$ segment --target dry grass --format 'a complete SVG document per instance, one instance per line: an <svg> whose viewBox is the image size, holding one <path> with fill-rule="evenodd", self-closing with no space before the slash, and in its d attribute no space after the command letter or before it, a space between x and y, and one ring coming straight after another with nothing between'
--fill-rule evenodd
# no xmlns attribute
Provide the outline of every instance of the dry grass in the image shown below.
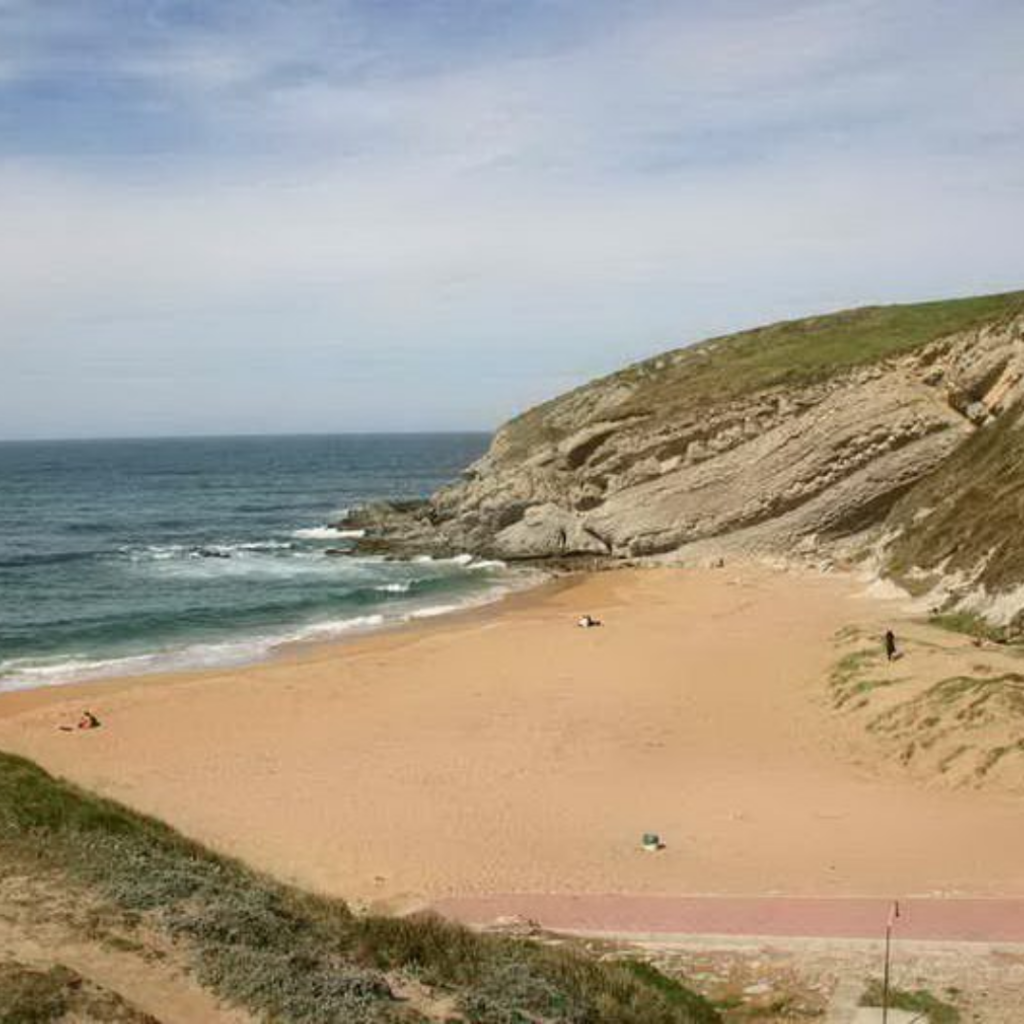
<svg viewBox="0 0 1024 1024"><path fill-rule="evenodd" d="M876 647L861 647L865 634L854 628L836 634L839 647L854 646L839 658L829 675L829 695L835 709L859 715L867 732L876 738L885 757L922 777L956 786L983 786L998 776L999 784L1012 789L1024 788L1024 674L1006 670L1005 656L1000 669L922 638L915 638L907 661L897 674L879 674L884 657ZM927 666L928 657L937 659Z"/></svg>
<svg viewBox="0 0 1024 1024"><path fill-rule="evenodd" d="M939 999L930 991L922 989L908 990L893 987L888 994L888 1006L893 1009L922 1014L920 1020L929 1024L959 1024L961 1017L959 1011L952 1005ZM881 981L873 980L861 998L860 1005L871 1007L881 1007L883 999L883 987Z"/></svg>
<svg viewBox="0 0 1024 1024"><path fill-rule="evenodd" d="M0 1024L48 1024L65 1020L107 1022L111 1024L157 1024L154 1018L135 1009L115 994L102 989L84 979L74 971L62 965L41 969L13 961L0 962Z"/></svg>
<svg viewBox="0 0 1024 1024"><path fill-rule="evenodd" d="M199 981L223 998L269 1020L361 1024L424 1021L419 1011L396 997L387 981L389 972L400 971L452 997L461 1021L489 1024L538 1021L609 1024L711 1024L719 1018L709 1004L673 980L620 963L596 961L580 953L527 940L481 935L431 916L400 919L356 916L342 903L286 887L188 841L163 824L53 778L29 761L0 753L0 856L37 870L57 874L99 896L120 912L168 935L185 951Z"/></svg>

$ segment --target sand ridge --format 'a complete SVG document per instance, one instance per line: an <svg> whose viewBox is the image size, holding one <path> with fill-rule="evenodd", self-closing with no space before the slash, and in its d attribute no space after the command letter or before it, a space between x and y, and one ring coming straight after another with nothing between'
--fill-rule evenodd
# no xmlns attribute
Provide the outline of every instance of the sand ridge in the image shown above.
<svg viewBox="0 0 1024 1024"><path fill-rule="evenodd" d="M893 604L865 599L849 577L732 564L722 569L634 569L594 574L514 600L496 611L417 630L372 637L242 669L102 684L0 699L0 747L25 754L59 774L162 818L186 833L276 875L368 905L398 909L461 893L787 894L795 895L1024 894L1024 868L1017 853L1024 838L1020 801L999 793L932 790L893 773L877 774L846 756L860 741L861 726L832 709L826 691L837 631L851 623L879 631L896 613ZM61 734L55 729L85 702L100 714L104 728L88 734ZM668 845L655 855L638 848L643 831L660 832ZM582 611L602 619L601 629L579 630L573 623Z"/></svg>

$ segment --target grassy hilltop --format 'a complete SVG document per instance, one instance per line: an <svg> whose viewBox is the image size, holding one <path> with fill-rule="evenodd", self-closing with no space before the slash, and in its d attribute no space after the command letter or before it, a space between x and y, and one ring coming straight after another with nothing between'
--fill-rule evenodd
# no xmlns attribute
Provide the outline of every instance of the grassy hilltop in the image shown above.
<svg viewBox="0 0 1024 1024"><path fill-rule="evenodd" d="M560 433L549 417L567 398L582 397L613 384L633 388L632 398L615 409L617 416L654 415L661 419L781 386L799 387L896 355L910 352L942 337L1003 320L1024 313L1024 290L1006 293L917 303L872 306L785 321L707 340L656 355L537 406L510 421L507 428L519 451L525 452L541 440L551 440Z"/></svg>

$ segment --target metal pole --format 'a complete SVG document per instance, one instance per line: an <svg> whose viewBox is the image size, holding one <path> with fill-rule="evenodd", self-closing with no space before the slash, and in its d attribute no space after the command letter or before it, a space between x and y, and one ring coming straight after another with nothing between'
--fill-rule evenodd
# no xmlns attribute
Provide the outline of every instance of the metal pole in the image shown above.
<svg viewBox="0 0 1024 1024"><path fill-rule="evenodd" d="M882 1024L887 1024L888 1016L889 993L890 979L890 949L892 925L890 920L886 925L885 956L883 982L882 1007Z"/></svg>

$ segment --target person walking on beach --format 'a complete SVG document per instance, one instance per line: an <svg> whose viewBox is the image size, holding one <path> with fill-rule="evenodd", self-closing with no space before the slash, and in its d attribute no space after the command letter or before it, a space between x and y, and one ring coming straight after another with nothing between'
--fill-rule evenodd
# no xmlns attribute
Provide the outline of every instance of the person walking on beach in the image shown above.
<svg viewBox="0 0 1024 1024"><path fill-rule="evenodd" d="M887 659L890 663L895 659L897 654L896 639L894 632L889 628L885 634L884 640Z"/></svg>

